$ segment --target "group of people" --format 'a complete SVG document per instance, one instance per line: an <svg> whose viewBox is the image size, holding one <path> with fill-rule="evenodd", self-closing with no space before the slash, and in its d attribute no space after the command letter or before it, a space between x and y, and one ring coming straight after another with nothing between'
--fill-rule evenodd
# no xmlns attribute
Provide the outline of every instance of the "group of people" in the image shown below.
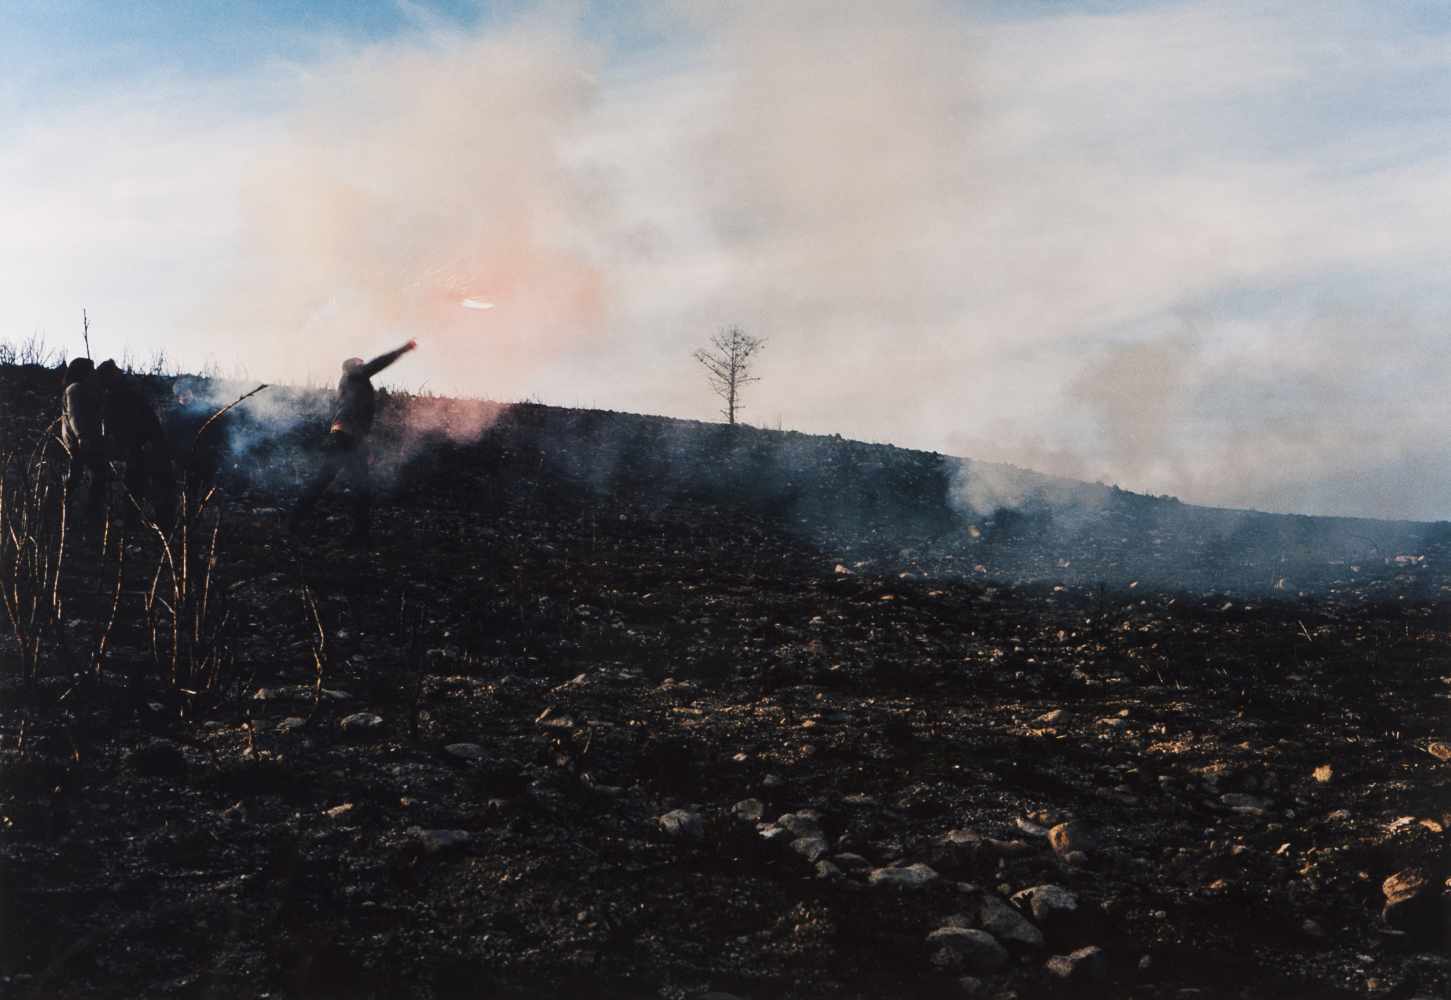
<svg viewBox="0 0 1451 1000"><path fill-rule="evenodd" d="M77 496L83 475L90 473L87 510L97 514L110 490L112 460L124 461L129 520L149 498L157 523L170 525L176 518L176 458L192 474L200 457L195 441L169 442L163 423L139 384L109 359L96 366L89 358L73 359L63 374L61 439L70 459L65 483L69 497ZM290 529L297 532L331 483L343 472L348 473L354 501L350 544L366 548L371 538L372 491L368 444L376 413L376 397L371 378L417 347L412 339L402 346L368 361L353 357L343 362L332 419L317 468L304 487L288 521Z"/></svg>

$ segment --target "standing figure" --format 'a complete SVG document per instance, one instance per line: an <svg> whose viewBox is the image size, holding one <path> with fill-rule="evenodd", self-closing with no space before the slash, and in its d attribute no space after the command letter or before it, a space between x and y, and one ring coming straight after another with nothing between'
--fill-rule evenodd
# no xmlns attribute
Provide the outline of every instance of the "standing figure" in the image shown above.
<svg viewBox="0 0 1451 1000"><path fill-rule="evenodd" d="M324 492L341 471L347 470L354 494L354 517L349 543L365 548L370 540L372 494L368 442L375 415L375 391L370 378L385 369L404 354L416 348L416 340L411 340L399 348L366 362L359 358L350 358L342 363L343 373L338 385L336 405L321 463L316 473L304 489L292 514L290 528L296 532Z"/></svg>
<svg viewBox="0 0 1451 1000"><path fill-rule="evenodd" d="M126 503L126 523L134 524L138 505L145 505L149 495L158 523L169 528L176 514L171 455L158 415L141 389L109 359L93 369L89 359L76 359L67 366L63 391L62 440L71 458L66 480L68 493L73 496L83 470L92 473L87 508L92 515L101 509L111 478L110 460L117 457L126 463L125 487L136 503Z"/></svg>
<svg viewBox="0 0 1451 1000"><path fill-rule="evenodd" d="M95 368L90 358L74 358L68 364L63 375L62 394L61 439L70 459L64 485L67 496L74 501L83 475L87 470L92 474L87 505L88 512L99 511L111 475L102 435L102 410L104 403L104 391L94 376Z"/></svg>

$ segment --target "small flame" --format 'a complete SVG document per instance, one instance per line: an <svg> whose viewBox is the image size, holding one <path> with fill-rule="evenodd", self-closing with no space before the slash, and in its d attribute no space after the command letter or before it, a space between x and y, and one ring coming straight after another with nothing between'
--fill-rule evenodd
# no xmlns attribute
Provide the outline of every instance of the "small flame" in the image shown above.
<svg viewBox="0 0 1451 1000"><path fill-rule="evenodd" d="M465 308L476 310L489 310L495 308L494 303L471 297L462 300L461 305Z"/></svg>

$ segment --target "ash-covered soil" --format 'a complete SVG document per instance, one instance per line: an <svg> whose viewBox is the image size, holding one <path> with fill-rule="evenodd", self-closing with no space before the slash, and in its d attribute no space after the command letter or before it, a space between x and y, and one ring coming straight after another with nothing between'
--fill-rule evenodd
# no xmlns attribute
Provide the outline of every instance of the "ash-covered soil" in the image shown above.
<svg viewBox="0 0 1451 1000"><path fill-rule="evenodd" d="M30 688L18 681L14 639L6 645L0 753L0 996L8 997L998 997L1436 997L1451 991L1446 909L1451 667L1441 526L1249 515L978 468L1014 506L975 512L959 500L974 473L938 456L831 439L531 406L495 407L475 444L420 438L406 415L464 405L394 396L385 410L377 464L389 474L371 554L343 548L345 498L335 491L302 538L288 537L281 516L319 427L295 426L226 475L214 586L231 607L230 653L213 675L172 684L153 660L141 604L156 571L156 543L142 536L128 551L117 621L99 678L76 678L56 653ZM107 618L115 567L79 529L67 543L65 632L84 648ZM0 369L2 450L28 449L54 412L53 372ZM315 595L323 639L304 598Z"/></svg>

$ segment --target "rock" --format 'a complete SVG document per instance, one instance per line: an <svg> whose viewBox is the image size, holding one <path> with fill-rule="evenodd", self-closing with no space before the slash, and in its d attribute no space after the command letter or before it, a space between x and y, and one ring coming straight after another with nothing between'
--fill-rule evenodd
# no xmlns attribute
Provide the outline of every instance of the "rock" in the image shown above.
<svg viewBox="0 0 1451 1000"><path fill-rule="evenodd" d="M1061 857L1075 851L1089 853L1097 849L1096 839L1084 823L1075 819L1052 827L1048 832L1050 845Z"/></svg>
<svg viewBox="0 0 1451 1000"><path fill-rule="evenodd" d="M975 831L964 829L953 829L936 839L929 850L928 857L933 864L946 870L950 870L969 866L980 858L1013 857L1031 853L1032 847L1022 840L1002 840L981 835Z"/></svg>
<svg viewBox="0 0 1451 1000"><path fill-rule="evenodd" d="M953 927L941 927L927 935L927 943L932 952L932 963L940 968L952 970L964 970L977 973L989 973L1005 967L1009 960L1008 952L992 935L982 930Z"/></svg>
<svg viewBox="0 0 1451 1000"><path fill-rule="evenodd" d="M1220 802L1234 811L1243 815L1261 816L1265 814L1269 807L1267 800L1249 794L1231 792L1220 795Z"/></svg>
<svg viewBox="0 0 1451 1000"><path fill-rule="evenodd" d="M832 862L828 860L818 860L815 865L815 870L818 878L827 879L839 878L843 875L842 869Z"/></svg>
<svg viewBox="0 0 1451 1000"><path fill-rule="evenodd" d="M1022 951L1035 951L1043 948L1045 943L1042 932L1017 910L996 894L981 892L973 901L969 913L972 923L993 935L999 941L1013 950Z"/></svg>
<svg viewBox="0 0 1451 1000"><path fill-rule="evenodd" d="M870 885L909 891L921 890L938 881L940 877L936 871L926 864L917 863L904 867L887 867L874 869L868 873L868 881Z"/></svg>
<svg viewBox="0 0 1451 1000"><path fill-rule="evenodd" d="M1045 884L1022 890L1011 897L1013 903L1021 909L1027 909L1040 927L1050 929L1076 917L1078 909L1077 899L1072 893L1060 886Z"/></svg>
<svg viewBox="0 0 1451 1000"><path fill-rule="evenodd" d="M790 843L790 849L810 862L814 863L826 856L831 850L825 838L819 835L805 836L797 838Z"/></svg>
<svg viewBox="0 0 1451 1000"><path fill-rule="evenodd" d="M460 742L447 745L443 748L447 754L457 759L470 761L482 758L485 754L484 748L479 744L467 742Z"/></svg>
<svg viewBox="0 0 1451 1000"><path fill-rule="evenodd" d="M1428 752L1433 756L1442 761L1451 761L1451 744L1440 741L1433 741L1427 748Z"/></svg>
<svg viewBox="0 0 1451 1000"><path fill-rule="evenodd" d="M763 817L765 807L761 800L754 798L749 798L737 802L732 808L733 814L748 822L755 823L760 821Z"/></svg>
<svg viewBox="0 0 1451 1000"><path fill-rule="evenodd" d="M384 720L376 714L365 712L358 712L340 719L339 725L344 733L356 737L363 737L377 735L381 732Z"/></svg>
<svg viewBox="0 0 1451 1000"><path fill-rule="evenodd" d="M1046 972L1052 977L1061 981L1082 984L1102 982L1108 975L1108 960L1102 949L1096 946L1088 946L1074 951L1066 955L1055 955L1048 959L1044 967Z"/></svg>
<svg viewBox="0 0 1451 1000"><path fill-rule="evenodd" d="M418 840L426 853L431 854L468 843L472 838L472 833L463 830L449 829L426 830L417 826L407 828L406 833Z"/></svg>
<svg viewBox="0 0 1451 1000"><path fill-rule="evenodd" d="M292 716L283 719L278 724L276 728L277 733L284 735L301 729L306 725L306 718L296 716Z"/></svg>
<svg viewBox="0 0 1451 1000"><path fill-rule="evenodd" d="M1439 931L1442 914L1438 898L1423 869L1412 867L1398 871L1385 879L1381 888L1386 899L1381 915L1389 927L1421 936L1429 936Z"/></svg>
<svg viewBox="0 0 1451 1000"><path fill-rule="evenodd" d="M1072 714L1066 710L1062 709L1053 709L1038 717L1035 721L1051 726L1056 725L1064 725L1072 720Z"/></svg>
<svg viewBox="0 0 1451 1000"><path fill-rule="evenodd" d="M833 860L844 869L856 871L870 867L870 862L864 857L859 854L848 852L836 854Z"/></svg>
<svg viewBox="0 0 1451 1000"><path fill-rule="evenodd" d="M778 789L785 786L785 781L780 775L774 774L767 774L762 781L762 787L769 790Z"/></svg>
<svg viewBox="0 0 1451 1000"><path fill-rule="evenodd" d="M1322 925L1313 919L1307 918L1303 922L1301 927L1302 931L1306 936L1317 939L1325 939L1326 933Z"/></svg>
<svg viewBox="0 0 1451 1000"><path fill-rule="evenodd" d="M983 994L984 983L981 979L971 976L963 976L958 978L957 985L961 996L966 997L977 997Z"/></svg>
<svg viewBox="0 0 1451 1000"><path fill-rule="evenodd" d="M323 815L329 818L334 819L340 818L350 812L354 807L352 803L343 803L334 807L324 810Z"/></svg>
<svg viewBox="0 0 1451 1000"><path fill-rule="evenodd" d="M699 813L682 809L676 809L658 817L657 822L661 830L673 838L699 840L704 837L704 822Z"/></svg>
<svg viewBox="0 0 1451 1000"><path fill-rule="evenodd" d="M795 813L787 813L780 816L776 821L776 825L788 830L797 837L819 837L823 835L819 822L820 816L813 811L803 811Z"/></svg>
<svg viewBox="0 0 1451 1000"><path fill-rule="evenodd" d="M786 845L792 842L794 838L790 832L784 828L771 824L764 824L759 829L759 836L769 844Z"/></svg>

